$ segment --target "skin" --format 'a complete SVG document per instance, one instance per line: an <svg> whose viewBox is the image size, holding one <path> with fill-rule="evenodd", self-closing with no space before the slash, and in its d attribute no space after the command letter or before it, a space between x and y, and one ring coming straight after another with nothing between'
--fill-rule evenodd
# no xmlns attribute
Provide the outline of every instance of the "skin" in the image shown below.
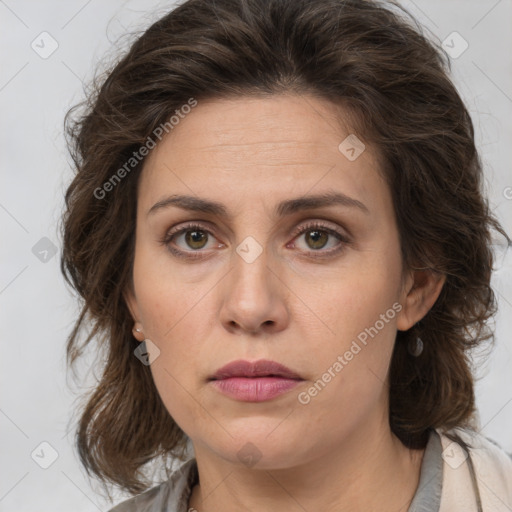
<svg viewBox="0 0 512 512"><path fill-rule="evenodd" d="M337 147L352 132L335 118L344 113L329 102L312 96L278 95L270 97L201 101L148 156L139 181L133 289L124 294L136 325L161 351L151 366L153 378L167 410L193 442L201 483L193 489L189 505L200 512L253 510L307 510L340 511L359 510L406 511L417 489L423 450L409 450L391 433L388 420L387 374L397 330L408 330L427 313L439 295L444 279L429 273L404 269L390 191L379 171L378 156L370 144L356 160L350 162ZM270 359L285 365L305 379L297 387L269 401L258 403L236 401L218 392L207 380L217 369L237 359ZM403 307L306 406L298 402L298 394L309 389L365 329L370 327L397 302ZM328 191L340 192L363 203L368 210L342 204L302 211L280 218L273 213L279 201ZM223 203L233 218L194 212L171 206L147 214L152 205L172 194L188 194ZM208 239L189 245L183 233L168 244L188 254L201 252L202 259L178 258L160 241L174 227L184 226L187 221L199 221ZM347 242L322 232L319 242L311 237L314 228L296 236L294 230L315 219L340 232ZM235 250L250 235L264 250L252 263L245 261ZM245 465L236 455L249 441L260 458L254 466ZM325 257L314 257L339 246L342 250Z"/></svg>

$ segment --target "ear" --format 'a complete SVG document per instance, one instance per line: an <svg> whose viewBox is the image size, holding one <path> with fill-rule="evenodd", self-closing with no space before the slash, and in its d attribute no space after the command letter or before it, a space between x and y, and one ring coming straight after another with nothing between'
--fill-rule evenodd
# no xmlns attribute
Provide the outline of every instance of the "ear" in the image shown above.
<svg viewBox="0 0 512 512"><path fill-rule="evenodd" d="M405 331L411 328L425 316L434 304L439 296L446 279L446 275L435 272L431 270L411 270L406 279L401 298L401 303L403 307L397 317L397 329Z"/></svg>

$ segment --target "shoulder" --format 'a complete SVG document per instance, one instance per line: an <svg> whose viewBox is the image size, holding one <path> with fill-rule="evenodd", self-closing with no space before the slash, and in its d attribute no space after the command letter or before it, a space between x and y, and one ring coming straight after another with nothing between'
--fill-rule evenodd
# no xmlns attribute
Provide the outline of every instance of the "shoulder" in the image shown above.
<svg viewBox="0 0 512 512"><path fill-rule="evenodd" d="M191 491L197 477L197 468L196 461L194 458L185 462L177 469L173 472L168 480L138 495L123 502L108 511L110 512L178 512L187 511L188 501Z"/></svg>
<svg viewBox="0 0 512 512"><path fill-rule="evenodd" d="M155 512L164 509L158 505L165 501L169 494L168 483L165 482L121 503L108 511L111 512Z"/></svg>
<svg viewBox="0 0 512 512"><path fill-rule="evenodd" d="M477 510L474 504L481 504L480 510L500 511L512 509L512 454L507 453L504 449L491 439L473 430L465 428L456 428L446 431L438 430L442 444L443 474L443 497L445 502L453 504L445 510L460 510L457 506L468 501L466 510Z"/></svg>
<svg viewBox="0 0 512 512"><path fill-rule="evenodd" d="M438 431L441 437L441 441L443 446L443 458L445 462L449 463L448 459L453 455L449 450L450 446L453 448L452 442L458 444L464 451L474 455L474 460L485 462L499 470L512 471L512 453L508 453L496 442L480 433L470 429L458 427L447 431ZM462 452L464 458L466 454Z"/></svg>

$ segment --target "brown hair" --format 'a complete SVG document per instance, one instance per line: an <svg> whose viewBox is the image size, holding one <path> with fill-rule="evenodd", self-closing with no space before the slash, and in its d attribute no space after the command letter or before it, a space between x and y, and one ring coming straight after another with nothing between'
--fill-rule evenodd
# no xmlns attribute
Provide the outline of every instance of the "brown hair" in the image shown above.
<svg viewBox="0 0 512 512"><path fill-rule="evenodd" d="M332 101L354 114L353 133L376 148L393 198L405 268L425 268L448 276L440 296L419 327L398 333L390 369L390 427L408 448L424 447L429 428L469 425L475 409L473 382L468 350L493 336L486 322L495 311L495 298L489 283L492 269L491 229L504 234L481 193L482 167L475 147L472 120L448 75L450 63L445 53L426 38L417 22L400 5L365 0L188 0L151 26L92 91L80 116L67 113L66 126L76 174L67 191L63 227L62 273L83 299L81 313L68 339L67 354L71 366L94 337L106 353L101 377L82 413L76 437L79 454L88 472L137 493L150 485L143 477L143 465L157 457L183 456L187 437L168 414L154 385L149 369L132 354L138 343L132 335L133 321L122 294L132 283L138 176L144 159L100 199L97 192L171 115L192 98L197 99L286 93L311 94ZM426 344L422 355L412 359L407 352L407 339L419 334ZM85 340L79 343L79 333L88 321L92 327Z"/></svg>

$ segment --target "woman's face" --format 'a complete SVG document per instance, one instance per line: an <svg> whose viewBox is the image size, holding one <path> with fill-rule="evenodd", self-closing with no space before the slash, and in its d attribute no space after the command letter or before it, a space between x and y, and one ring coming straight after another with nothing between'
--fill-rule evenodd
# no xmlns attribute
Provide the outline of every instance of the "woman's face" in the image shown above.
<svg viewBox="0 0 512 512"><path fill-rule="evenodd" d="M161 351L150 366L155 384L169 413L192 440L195 448L237 463L258 460L259 467L278 469L300 464L333 451L347 442L382 431L388 424L387 374L397 328L408 329L415 321L406 300L413 283L410 274L403 274L399 240L390 192L378 169L377 156L369 145L362 151L336 121L334 104L311 96L275 96L265 99L243 98L199 102L148 155L139 183L134 270L134 293L127 296L134 318L142 324L144 335ZM252 378L235 371L235 376L210 380L223 365L240 360L251 362L267 359L288 367L298 379L270 376L272 368L266 368L267 377ZM181 196L192 198L166 204L167 199ZM306 201L323 196L338 201Z"/></svg>

